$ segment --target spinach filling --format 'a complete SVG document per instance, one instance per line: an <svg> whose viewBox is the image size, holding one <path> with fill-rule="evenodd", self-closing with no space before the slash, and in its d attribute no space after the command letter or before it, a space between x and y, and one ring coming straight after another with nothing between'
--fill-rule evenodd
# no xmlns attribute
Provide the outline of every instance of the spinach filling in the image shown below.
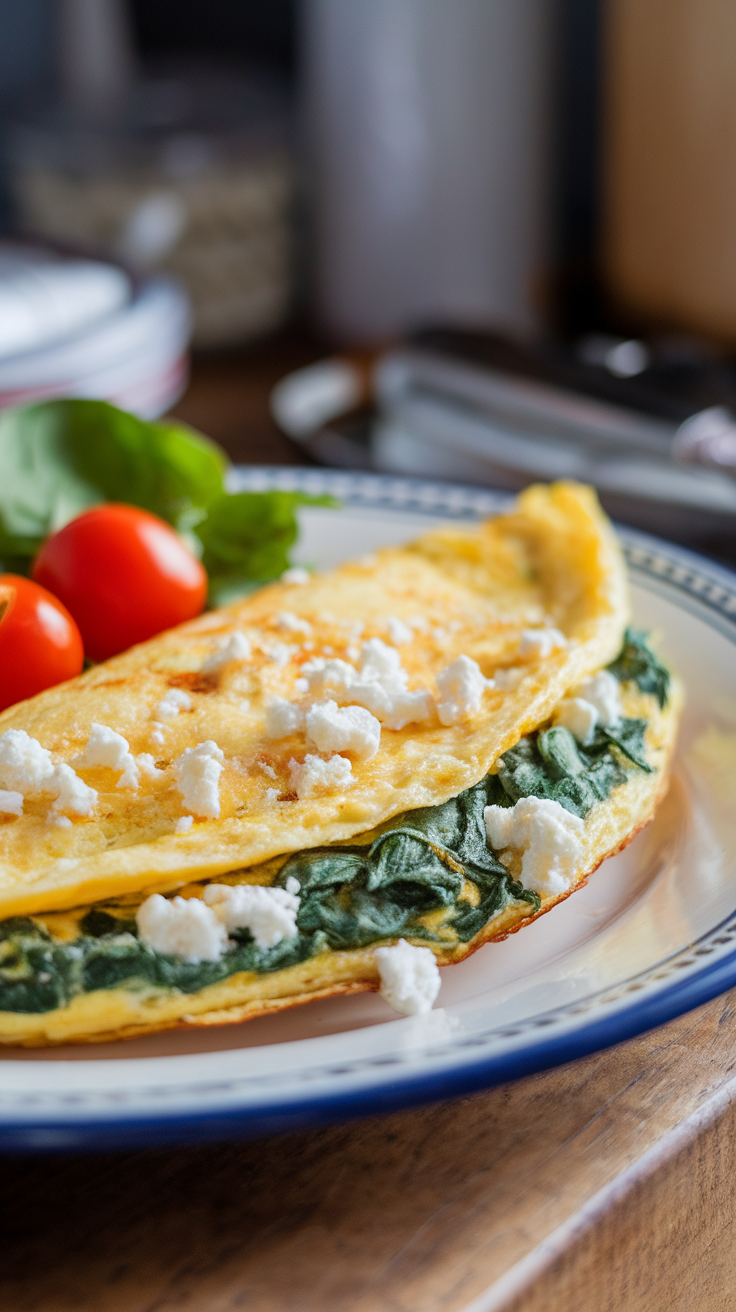
<svg viewBox="0 0 736 1312"><path fill-rule="evenodd" d="M598 729L591 743L582 749L567 729L553 726L524 737L498 761L498 771L440 806L416 810L394 818L371 844L319 848L292 855L281 868L276 882L283 887L290 876L299 879L301 902L297 920L298 934L269 949L258 948L248 930L233 931L230 947L218 961L192 963L151 950L138 937L135 919L123 906L93 906L79 922L79 936L71 942L54 939L43 924L29 917L12 917L0 923L0 1011L41 1014L64 1006L79 994L125 986L130 989L163 988L191 994L240 972L265 973L296 965L328 949L357 949L399 935L446 945L468 942L497 914L513 902L528 905L531 914L540 908L540 894L523 888L487 845L483 812L488 804L511 806L523 796L554 799L581 819L626 779L632 768L651 771L644 757L645 719L624 719L614 730ZM670 676L647 648L643 634L628 630L621 654L609 668L621 680L630 680L665 704Z"/></svg>

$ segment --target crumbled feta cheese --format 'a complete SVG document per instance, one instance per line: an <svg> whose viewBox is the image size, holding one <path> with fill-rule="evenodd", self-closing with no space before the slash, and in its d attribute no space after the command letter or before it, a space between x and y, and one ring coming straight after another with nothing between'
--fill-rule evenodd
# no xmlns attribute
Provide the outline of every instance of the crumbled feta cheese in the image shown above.
<svg viewBox="0 0 736 1312"><path fill-rule="evenodd" d="M464 655L460 655L437 675L436 682L439 695L437 707L438 718L443 725L453 725L478 712L481 706L482 695L490 683L483 675L476 661Z"/></svg>
<svg viewBox="0 0 736 1312"><path fill-rule="evenodd" d="M550 656L554 650L567 647L568 643L564 634L559 630L553 627L529 628L522 630L519 648L519 658L526 660L542 660Z"/></svg>
<svg viewBox="0 0 736 1312"><path fill-rule="evenodd" d="M408 723L425 721L431 716L433 707L432 695L424 691L408 692L407 687L407 676L401 665L400 653L380 640L376 638L364 642L361 649L359 670L342 660L317 658L303 666L310 694L329 697L339 705L362 707L392 730L402 728Z"/></svg>
<svg viewBox="0 0 736 1312"><path fill-rule="evenodd" d="M47 814L46 819L46 823L60 828L72 828L72 822L67 816L51 810Z"/></svg>
<svg viewBox="0 0 736 1312"><path fill-rule="evenodd" d="M98 797L96 790L86 785L68 764L60 763L55 768L52 779L47 786L49 792L56 793L56 799L53 803L54 811L67 812L83 816L91 814Z"/></svg>
<svg viewBox="0 0 736 1312"><path fill-rule="evenodd" d="M362 643L359 667L359 672L363 680L376 681L388 692L403 691L407 685L407 676L402 667L400 654L395 648L388 645L379 638L372 638Z"/></svg>
<svg viewBox="0 0 736 1312"><path fill-rule="evenodd" d="M412 723L423 723L431 718L435 707L434 699L429 691L421 690L413 691L405 690L394 692L390 697L390 711L383 716L383 722L386 728L397 731Z"/></svg>
<svg viewBox="0 0 736 1312"><path fill-rule="evenodd" d="M175 835L183 835L189 832L193 826L194 820L193 815L186 815L179 818L176 823L174 831Z"/></svg>
<svg viewBox="0 0 736 1312"><path fill-rule="evenodd" d="M413 641L414 637L414 632L402 619L392 616L387 619L386 626L391 642L396 646L404 645Z"/></svg>
<svg viewBox="0 0 736 1312"><path fill-rule="evenodd" d="M326 761L315 755L307 754L302 764L293 759L289 761L290 789L296 792L300 800L324 793L342 791L350 787L353 782L351 762L346 758L336 754Z"/></svg>
<svg viewBox="0 0 736 1312"><path fill-rule="evenodd" d="M83 751L75 760L76 765L83 768L108 768L122 773L118 781L117 787L139 788L140 770L131 752L127 740L121 735L107 726L93 722L89 739Z"/></svg>
<svg viewBox="0 0 736 1312"><path fill-rule="evenodd" d="M381 984L380 991L385 1000L398 1012L404 1015L424 1014L430 1011L439 991L441 982L436 958L430 949L411 945L402 938L396 945L375 949L375 955Z"/></svg>
<svg viewBox="0 0 736 1312"><path fill-rule="evenodd" d="M367 760L376 755L380 744L381 726L379 720L363 707L351 704L341 709L333 699L314 705L306 714L307 743L326 753L345 752L353 754L360 760Z"/></svg>
<svg viewBox="0 0 736 1312"><path fill-rule="evenodd" d="M46 790L54 773L54 766L50 752L23 730L10 729L4 732L0 738L0 787L25 794Z"/></svg>
<svg viewBox="0 0 736 1312"><path fill-rule="evenodd" d="M306 636L310 635L312 631L312 627L308 620L299 617L292 612L284 611L278 614L277 621L279 627L289 632L296 634L300 633Z"/></svg>
<svg viewBox="0 0 736 1312"><path fill-rule="evenodd" d="M571 697L584 699L596 709L599 723L605 728L613 728L620 722L622 708L620 683L610 671L603 670L584 681L573 690Z"/></svg>
<svg viewBox="0 0 736 1312"><path fill-rule="evenodd" d="M162 699L155 705L152 718L159 721L173 719L183 710L191 709L192 704L191 697L183 690L176 688L172 688L167 691Z"/></svg>
<svg viewBox="0 0 736 1312"><path fill-rule="evenodd" d="M293 876L289 876L286 881L285 886L287 892L294 894L298 894L301 888L300 881Z"/></svg>
<svg viewBox="0 0 736 1312"><path fill-rule="evenodd" d="M251 704L249 699L243 699L240 703L239 708L242 713L246 714L250 713L251 708Z"/></svg>
<svg viewBox="0 0 736 1312"><path fill-rule="evenodd" d="M284 889L257 885L230 885L210 884L204 889L203 896L207 905L212 907L228 932L243 928L250 931L258 948L263 949L271 948L286 938L293 938L297 933L296 918L301 900L293 893Z"/></svg>
<svg viewBox="0 0 736 1312"><path fill-rule="evenodd" d="M162 746L165 741L165 734L164 732L166 727L163 723L157 722L152 723L150 735L151 739L155 745Z"/></svg>
<svg viewBox="0 0 736 1312"><path fill-rule="evenodd" d="M307 679L302 677L297 677L294 682L294 690L300 695L309 691L309 683Z"/></svg>
<svg viewBox="0 0 736 1312"><path fill-rule="evenodd" d="M310 572L303 567L293 566L284 571L280 577L280 581L286 584L297 585L303 585L310 581Z"/></svg>
<svg viewBox="0 0 736 1312"><path fill-rule="evenodd" d="M299 705L277 695L265 706L265 731L268 737L274 739L281 739L299 731L303 727L304 719L304 711Z"/></svg>
<svg viewBox="0 0 736 1312"><path fill-rule="evenodd" d="M190 962L214 961L220 958L227 944L227 933L225 927L212 909L201 899L176 897L169 899L154 893L138 908L136 919L141 940L157 952L178 957Z"/></svg>
<svg viewBox="0 0 736 1312"><path fill-rule="evenodd" d="M241 631L236 631L218 645L214 653L207 658L202 667L202 672L206 674L212 674L217 672L229 662L250 660L251 654L251 645L247 637Z"/></svg>
<svg viewBox="0 0 736 1312"><path fill-rule="evenodd" d="M206 818L215 819L220 816L219 779L223 769L224 754L214 741L208 740L193 748L188 748L176 762L174 767L178 789L182 796L185 806L195 814Z"/></svg>
<svg viewBox="0 0 736 1312"><path fill-rule="evenodd" d="M271 779L274 780L278 777L273 766L268 762L261 760L257 762L258 767Z"/></svg>
<svg viewBox="0 0 736 1312"><path fill-rule="evenodd" d="M596 707L590 702L580 697L568 697L561 702L555 713L555 724L568 729L579 742L584 745L591 741L598 721L598 713Z"/></svg>
<svg viewBox="0 0 736 1312"><path fill-rule="evenodd" d="M556 801L529 796L521 799L512 807L487 806L484 815L488 840L492 848L503 853L504 849L522 853L521 884L544 895L557 895L567 890L576 874L582 858L585 828L582 820L570 813Z"/></svg>
<svg viewBox="0 0 736 1312"><path fill-rule="evenodd" d="M136 756L136 763L141 773L150 779L164 775L165 771L157 767L153 756L149 753L141 753Z"/></svg>
<svg viewBox="0 0 736 1312"><path fill-rule="evenodd" d="M18 816L22 815L24 798L21 792L13 790L4 790L0 789L0 813L5 814L10 814Z"/></svg>
<svg viewBox="0 0 736 1312"><path fill-rule="evenodd" d="M277 788L266 788L265 798L267 803L271 804L277 801L280 795L280 790Z"/></svg>
<svg viewBox="0 0 736 1312"><path fill-rule="evenodd" d="M281 642L277 642L271 646L267 654L270 660L280 666L284 666L289 663L291 657L299 650L296 646Z"/></svg>

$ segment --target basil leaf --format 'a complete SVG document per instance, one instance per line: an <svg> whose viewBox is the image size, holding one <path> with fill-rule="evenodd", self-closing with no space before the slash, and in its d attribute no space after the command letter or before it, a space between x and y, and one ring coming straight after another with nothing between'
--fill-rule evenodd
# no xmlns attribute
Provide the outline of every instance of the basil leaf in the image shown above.
<svg viewBox="0 0 736 1312"><path fill-rule="evenodd" d="M177 424L145 422L100 400L62 399L3 412L0 418L0 556L6 566L24 567L45 538L91 505L110 499L147 509L179 528L188 527L222 491L227 460L217 446L200 435Z"/></svg>
<svg viewBox="0 0 736 1312"><path fill-rule="evenodd" d="M278 578L289 565L289 552L297 537L298 527L295 511L298 506L307 504L329 506L338 504L330 497L314 497L291 491L271 491L262 493L221 494L209 504L206 517L194 526L194 531L203 546L202 561L210 579L210 603L216 605L235 598L249 585L255 586Z"/></svg>

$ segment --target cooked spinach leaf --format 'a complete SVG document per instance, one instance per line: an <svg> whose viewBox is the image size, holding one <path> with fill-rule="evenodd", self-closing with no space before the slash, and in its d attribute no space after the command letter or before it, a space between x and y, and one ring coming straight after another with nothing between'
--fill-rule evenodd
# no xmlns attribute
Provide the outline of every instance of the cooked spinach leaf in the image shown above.
<svg viewBox="0 0 736 1312"><path fill-rule="evenodd" d="M578 817L584 818L596 803L606 799L614 788L627 780L627 761L648 773L651 769L644 756L644 737L646 726L645 720L625 719L614 729L597 728L591 744L581 747L567 728L556 726L522 739L499 760L498 777L504 796L499 799L499 804L512 805L522 797L533 796L555 800Z"/></svg>
<svg viewBox="0 0 736 1312"><path fill-rule="evenodd" d="M623 646L618 658L607 667L621 681L633 680L641 691L656 696L660 707L664 708L667 702L670 680L670 673L658 660L647 644L647 634L643 631L628 627L625 633Z"/></svg>

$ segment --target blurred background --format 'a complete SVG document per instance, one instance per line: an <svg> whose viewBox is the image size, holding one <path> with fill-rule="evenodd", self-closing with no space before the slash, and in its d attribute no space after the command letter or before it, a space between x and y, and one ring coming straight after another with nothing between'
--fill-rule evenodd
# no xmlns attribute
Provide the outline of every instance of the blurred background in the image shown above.
<svg viewBox="0 0 736 1312"><path fill-rule="evenodd" d="M594 481L612 514L732 560L736 554L736 8L729 0L207 0L0 0L0 406L58 393L103 396L150 418L171 410L216 438L239 460L338 464L516 488L536 477L572 476Z"/></svg>

